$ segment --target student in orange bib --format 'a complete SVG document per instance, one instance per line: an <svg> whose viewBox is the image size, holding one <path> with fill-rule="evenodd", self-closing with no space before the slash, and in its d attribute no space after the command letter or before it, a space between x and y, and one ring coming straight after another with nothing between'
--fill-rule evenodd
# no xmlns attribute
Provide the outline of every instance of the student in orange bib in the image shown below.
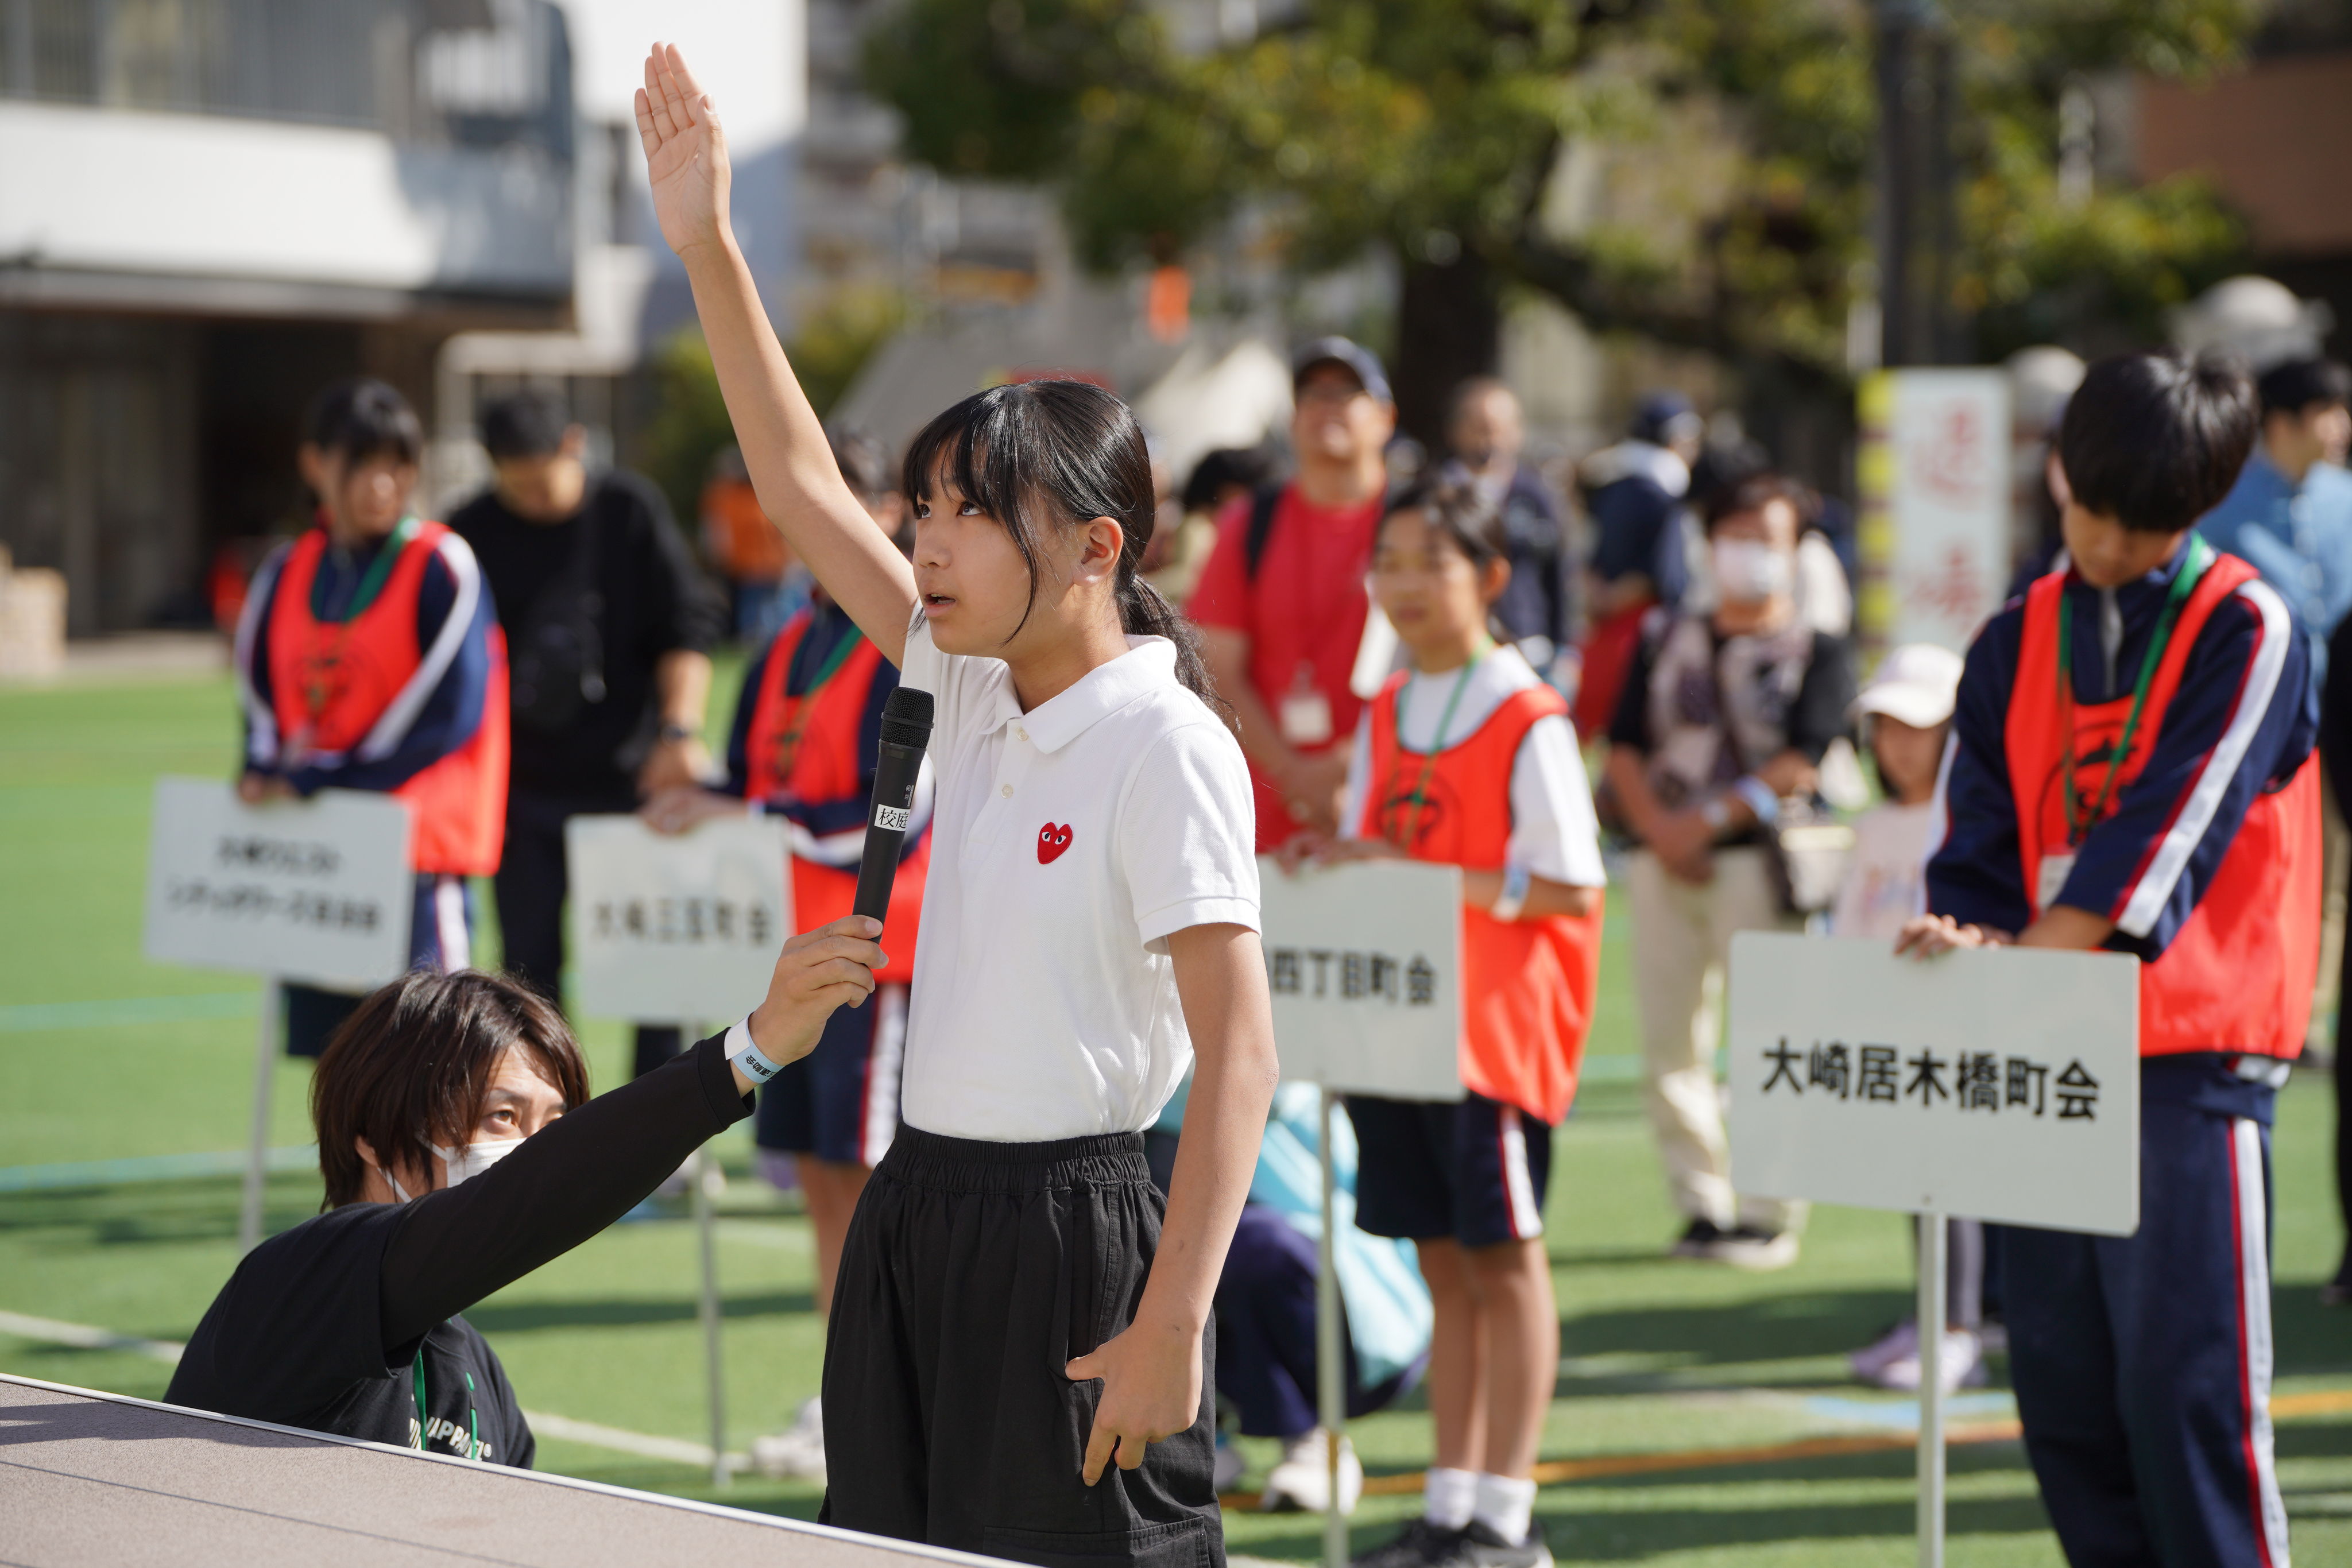
<svg viewBox="0 0 2352 1568"><path fill-rule="evenodd" d="M813 930L852 914L886 701L898 686L898 674L840 605L821 591L750 662L738 701L720 789L678 787L654 797L641 813L659 831L680 831L712 817L749 813L781 817L788 827L795 927ZM921 777L887 915L890 962L876 972L873 995L832 1014L813 1053L787 1066L761 1088L754 1135L762 1169L780 1186L799 1185L805 1197L817 1255L814 1292L818 1312L829 1316L842 1246L857 1200L898 1130L901 1068L927 866L933 790L928 768ZM885 535L899 535L905 508L880 444L859 434L836 434L832 450L845 479ZM751 1459L764 1474L825 1479L822 1402L811 1396L787 1430L754 1440Z"/></svg>
<svg viewBox="0 0 2352 1568"><path fill-rule="evenodd" d="M1545 1568L1552 1561L1533 1510L1532 1469L1559 1362L1558 1320L1541 1228L1552 1133L1570 1103L1595 996L1604 879L1592 803L1564 702L1511 646L1490 634L1491 608L1511 580L1507 536L1497 508L1473 483L1443 480L1410 490L1388 511L1376 534L1371 590L1412 660L1367 707L1358 730L1339 841L1305 834L1284 847L1286 862L1409 858L1464 867L1462 1103L1429 1105L1352 1095L1347 1104L1360 1144L1357 1222L1366 1232L1413 1239L1436 1312L1427 1381L1437 1440L1423 1517L1358 1563L1394 1568L1454 1563L1489 1568Z"/></svg>
<svg viewBox="0 0 2352 1568"><path fill-rule="evenodd" d="M298 461L318 504L318 524L272 554L256 574L241 612L235 653L246 732L240 794L248 803L305 796L327 787L391 793L410 810L410 861L417 874L410 929L411 966L449 971L470 966L473 912L467 877L494 873L501 852L508 775L507 665L489 591L469 546L437 522L420 520L411 508L424 439L417 417L391 385L362 378L328 388L312 405ZM290 984L285 988L289 1052L315 1057L360 997Z"/></svg>

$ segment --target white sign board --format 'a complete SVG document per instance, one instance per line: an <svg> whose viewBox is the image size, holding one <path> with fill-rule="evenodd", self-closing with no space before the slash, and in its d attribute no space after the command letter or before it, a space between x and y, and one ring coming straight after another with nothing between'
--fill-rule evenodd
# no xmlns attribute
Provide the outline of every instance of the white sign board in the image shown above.
<svg viewBox="0 0 2352 1568"><path fill-rule="evenodd" d="M1261 915L1281 1076L1336 1091L1423 1101L1458 1101L1464 1096L1458 1067L1462 1007L1459 988L1462 891L1459 867L1401 861L1357 862L1286 874L1271 857L1261 857Z"/></svg>
<svg viewBox="0 0 2352 1568"><path fill-rule="evenodd" d="M325 789L308 800L247 805L226 780L165 776L155 782L142 950L149 959L257 974L342 989L366 990L398 977L407 967L415 883L408 861L411 820L406 807L385 794Z"/></svg>
<svg viewBox="0 0 2352 1568"><path fill-rule="evenodd" d="M1870 377L1863 395L1863 546L1877 580L1868 619L1889 645L1927 642L1959 653L2002 601L2011 572L2011 413L2007 375L1997 368L1885 371Z"/></svg>
<svg viewBox="0 0 2352 1568"><path fill-rule="evenodd" d="M680 836L656 833L634 816L575 816L566 823L572 945L579 1006L586 1015L644 1021L734 1021L763 999L782 943L793 929L783 823L772 819L709 820Z"/></svg>
<svg viewBox="0 0 2352 1568"><path fill-rule="evenodd" d="M1926 962L1895 956L1885 942L1747 931L1733 937L1730 976L1730 1143L1733 1182L1740 1192L2114 1235L2131 1235L2138 1223L2138 963L2127 955L2000 948L1955 952Z"/></svg>

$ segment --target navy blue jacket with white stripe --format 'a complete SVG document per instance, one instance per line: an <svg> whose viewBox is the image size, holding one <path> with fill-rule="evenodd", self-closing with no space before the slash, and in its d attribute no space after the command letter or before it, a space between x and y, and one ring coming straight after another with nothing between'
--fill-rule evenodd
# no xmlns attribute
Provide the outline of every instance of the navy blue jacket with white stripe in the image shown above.
<svg viewBox="0 0 2352 1568"><path fill-rule="evenodd" d="M2242 585L2216 607L2189 650L2178 691L2165 712L2142 719L2158 725L2147 766L2118 796L2115 814L2086 834L2068 883L2066 902L2105 914L2118 923L2105 947L2154 960L2186 923L2258 796L2290 783L2315 744L2317 704L2307 639L2279 596L2258 578ZM1925 873L1929 912L2016 934L2036 915L2022 863L2004 738L2011 691L2019 679L2050 679L2050 673L2018 669L2025 606L2012 600L1983 628L1968 652L1938 795L1945 829ZM2163 568L2106 592L2069 575L2066 589L2074 628L2071 670L2075 701L2088 706L2130 695L2183 554L2178 551Z"/></svg>

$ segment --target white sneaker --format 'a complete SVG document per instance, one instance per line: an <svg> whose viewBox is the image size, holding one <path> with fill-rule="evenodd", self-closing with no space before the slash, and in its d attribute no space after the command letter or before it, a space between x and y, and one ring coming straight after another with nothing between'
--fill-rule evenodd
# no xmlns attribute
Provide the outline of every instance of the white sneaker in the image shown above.
<svg viewBox="0 0 2352 1568"><path fill-rule="evenodd" d="M1874 1384L1889 1364L1906 1356L1916 1359L1917 1337L1916 1319L1906 1318L1872 1344L1849 1354L1849 1364L1855 1379Z"/></svg>
<svg viewBox="0 0 2352 1568"><path fill-rule="evenodd" d="M1318 1427L1286 1442L1283 1456L1269 1473L1262 1491L1260 1507L1263 1511L1297 1511L1319 1513L1327 1511L1328 1500L1329 1465L1325 1430ZM1341 1437L1339 1458L1340 1513L1353 1515L1363 1487L1363 1469L1349 1438Z"/></svg>
<svg viewBox="0 0 2352 1568"><path fill-rule="evenodd" d="M792 1427L782 1433L754 1438L749 1454L754 1470L772 1479L801 1479L824 1483L827 1478L823 1430L823 1415L820 1398L814 1396L803 1404Z"/></svg>
<svg viewBox="0 0 2352 1568"><path fill-rule="evenodd" d="M1939 1364L1939 1383L1947 1395L1965 1386L1981 1386L1988 1378L1979 1338L1969 1330L1946 1330ZM1921 1367L1915 1333L1913 1349L1885 1364L1875 1376L1865 1379L1885 1389L1916 1393L1921 1385Z"/></svg>

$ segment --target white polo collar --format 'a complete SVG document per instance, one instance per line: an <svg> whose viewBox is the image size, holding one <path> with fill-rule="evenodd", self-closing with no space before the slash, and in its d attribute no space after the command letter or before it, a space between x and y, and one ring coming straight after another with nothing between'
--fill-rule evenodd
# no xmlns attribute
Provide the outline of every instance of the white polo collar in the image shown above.
<svg viewBox="0 0 2352 1568"><path fill-rule="evenodd" d="M1176 651L1173 643L1162 636L1128 636L1129 653L1092 670L1061 693L1024 715L1009 678L997 688L997 710L983 733L1019 720L1029 742L1044 752L1052 753L1069 744L1091 726L1150 693L1176 685Z"/></svg>

